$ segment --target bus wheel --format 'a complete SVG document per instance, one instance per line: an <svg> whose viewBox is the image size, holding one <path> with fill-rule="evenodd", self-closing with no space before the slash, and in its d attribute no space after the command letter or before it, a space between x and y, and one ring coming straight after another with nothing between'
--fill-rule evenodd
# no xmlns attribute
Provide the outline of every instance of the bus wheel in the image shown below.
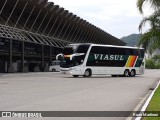
<svg viewBox="0 0 160 120"><path fill-rule="evenodd" d="M129 70L125 70L124 73L125 74L122 76L127 77L129 76Z"/></svg>
<svg viewBox="0 0 160 120"><path fill-rule="evenodd" d="M52 72L56 72L56 70L54 69L52 69Z"/></svg>
<svg viewBox="0 0 160 120"><path fill-rule="evenodd" d="M73 75L73 77L78 77L80 75Z"/></svg>
<svg viewBox="0 0 160 120"><path fill-rule="evenodd" d="M131 70L130 75L132 77L134 77L136 73L135 70Z"/></svg>
<svg viewBox="0 0 160 120"><path fill-rule="evenodd" d="M86 69L84 74L83 77L87 77L91 76L91 70L90 69Z"/></svg>

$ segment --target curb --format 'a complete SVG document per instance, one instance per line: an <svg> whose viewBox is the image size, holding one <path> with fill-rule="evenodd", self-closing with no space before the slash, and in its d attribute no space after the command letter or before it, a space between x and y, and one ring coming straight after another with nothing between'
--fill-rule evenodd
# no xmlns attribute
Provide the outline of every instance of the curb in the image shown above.
<svg viewBox="0 0 160 120"><path fill-rule="evenodd" d="M154 90L153 90L148 98L144 104L141 110L139 111L141 112L145 111L151 100L155 92L160 84L160 79L156 86ZM134 120L141 120L142 117L138 117Z"/></svg>

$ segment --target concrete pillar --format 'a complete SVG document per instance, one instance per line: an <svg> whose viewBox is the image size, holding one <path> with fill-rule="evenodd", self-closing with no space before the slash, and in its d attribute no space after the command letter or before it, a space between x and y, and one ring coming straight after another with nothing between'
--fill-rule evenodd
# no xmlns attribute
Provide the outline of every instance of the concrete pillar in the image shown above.
<svg viewBox="0 0 160 120"><path fill-rule="evenodd" d="M49 65L51 65L52 61L52 46L50 46L49 55Z"/></svg>
<svg viewBox="0 0 160 120"><path fill-rule="evenodd" d="M24 57L25 57L24 53L25 55L24 50L24 41L22 41L22 48L21 53L22 51L21 58L21 72L29 72L28 67L29 66L25 66L24 63Z"/></svg>
<svg viewBox="0 0 160 120"><path fill-rule="evenodd" d="M35 66L34 71L35 72L40 72L40 70L39 66Z"/></svg>
<svg viewBox="0 0 160 120"><path fill-rule="evenodd" d="M26 72L29 72L28 67L29 66L23 66L22 70L20 71L24 73Z"/></svg>
<svg viewBox="0 0 160 120"><path fill-rule="evenodd" d="M15 71L13 66L11 65L13 64L9 64L8 69L8 71L6 72L10 73L14 73Z"/></svg>
<svg viewBox="0 0 160 120"><path fill-rule="evenodd" d="M44 68L44 72L49 72L49 67L48 63L46 63Z"/></svg>
<svg viewBox="0 0 160 120"><path fill-rule="evenodd" d="M44 71L44 45L42 45L41 52L41 71Z"/></svg>
<svg viewBox="0 0 160 120"><path fill-rule="evenodd" d="M14 73L15 71L13 66L12 63L13 60L12 59L13 55L12 57L12 39L10 39L9 50L9 63L7 71L9 73Z"/></svg>

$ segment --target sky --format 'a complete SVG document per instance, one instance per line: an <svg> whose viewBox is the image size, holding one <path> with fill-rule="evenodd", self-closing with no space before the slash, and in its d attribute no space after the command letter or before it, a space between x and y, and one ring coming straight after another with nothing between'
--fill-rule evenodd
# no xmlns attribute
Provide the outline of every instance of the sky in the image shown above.
<svg viewBox="0 0 160 120"><path fill-rule="evenodd" d="M127 36L134 33L138 34L139 32L138 28L139 24L143 17L144 16L140 14L136 6L136 1L138 0L47 0L54 2L54 4L58 5L73 13L94 25L102 29L108 33L118 38L123 38L121 37ZM149 10L145 8L144 14L145 13L147 16L150 12ZM145 27L144 30L142 31L145 31Z"/></svg>

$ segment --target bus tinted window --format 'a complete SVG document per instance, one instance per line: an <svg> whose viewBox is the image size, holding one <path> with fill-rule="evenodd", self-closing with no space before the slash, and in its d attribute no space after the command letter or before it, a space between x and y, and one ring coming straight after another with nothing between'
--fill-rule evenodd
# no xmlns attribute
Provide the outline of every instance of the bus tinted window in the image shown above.
<svg viewBox="0 0 160 120"><path fill-rule="evenodd" d="M134 55L139 56L140 54L140 50L138 49L133 49L134 52L133 53Z"/></svg>
<svg viewBox="0 0 160 120"><path fill-rule="evenodd" d="M97 54L98 55L103 54L103 56L107 55L113 55L115 57L116 54L118 59L119 58L120 58L121 55L126 55L126 48L110 47L94 46L91 48L90 55L93 56L93 54ZM126 62L127 61L117 60L90 60L92 61L88 61L86 65L89 66L105 66L103 67L108 66L121 67L125 66ZM105 57L102 57L102 58L103 59Z"/></svg>
<svg viewBox="0 0 160 120"><path fill-rule="evenodd" d="M113 47L94 46L91 49L88 60L86 65L89 66L102 66L123 67L125 66L127 62L129 57L133 60L134 55L135 56L138 56L138 58L142 57L143 58L143 56L141 56L141 54L144 55L143 52L143 51L142 49L140 54L140 49L125 48ZM142 60L140 59L138 59L137 62L136 67L141 65Z"/></svg>
<svg viewBox="0 0 160 120"><path fill-rule="evenodd" d="M106 60L97 61L99 60L95 61L91 61L86 63L88 64L85 66L100 66L107 67L105 66L112 67L124 67L126 63L126 61L120 61Z"/></svg>
<svg viewBox="0 0 160 120"><path fill-rule="evenodd" d="M71 47L65 47L63 51L63 54L66 55L73 54L73 48Z"/></svg>
<svg viewBox="0 0 160 120"><path fill-rule="evenodd" d="M126 53L126 49L124 48L118 48L114 47L116 48L113 47L108 48L110 49L110 54L125 55Z"/></svg>
<svg viewBox="0 0 160 120"><path fill-rule="evenodd" d="M103 54L114 54L117 55L115 54L120 55L125 55L127 52L126 53L127 49L126 48L122 48L110 47L105 47L93 46L91 50L91 53L96 53L100 54L98 53Z"/></svg>
<svg viewBox="0 0 160 120"><path fill-rule="evenodd" d="M109 54L110 52L110 51L109 47L104 47L94 46L91 48L91 52L89 53L100 54L107 54L105 53Z"/></svg>
<svg viewBox="0 0 160 120"><path fill-rule="evenodd" d="M143 59L144 57L144 53L145 53L144 49L140 49L140 54Z"/></svg>
<svg viewBox="0 0 160 120"><path fill-rule="evenodd" d="M80 46L77 45L75 46L68 46L63 49L63 53L64 55L68 55L76 53L87 53L88 49L90 45L78 45Z"/></svg>
<svg viewBox="0 0 160 120"><path fill-rule="evenodd" d="M140 50L138 49L129 49L129 54L132 55L139 56L140 54Z"/></svg>
<svg viewBox="0 0 160 120"><path fill-rule="evenodd" d="M80 47L79 45L75 51L75 53L87 53L88 49L90 45L80 45Z"/></svg>

